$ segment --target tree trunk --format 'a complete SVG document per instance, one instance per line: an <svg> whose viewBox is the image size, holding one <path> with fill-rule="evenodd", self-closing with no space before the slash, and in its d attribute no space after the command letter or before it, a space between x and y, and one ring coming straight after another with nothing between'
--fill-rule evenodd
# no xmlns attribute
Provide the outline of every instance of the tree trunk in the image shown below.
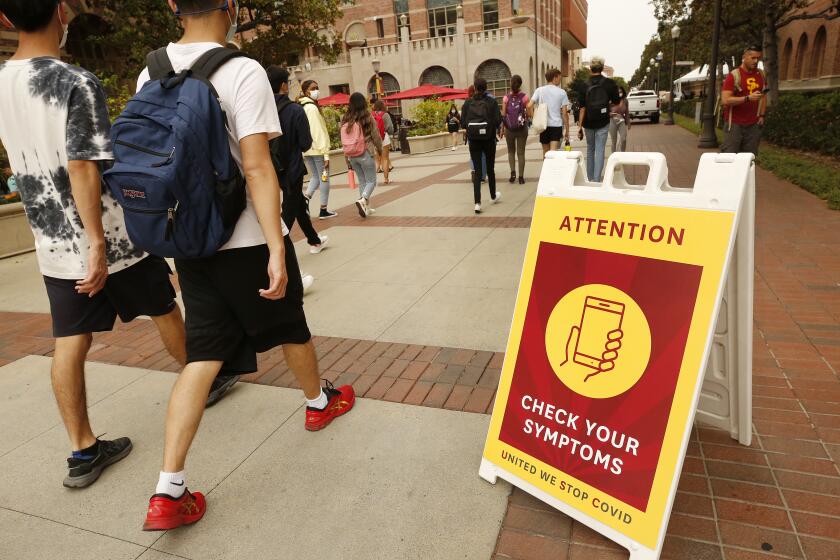
<svg viewBox="0 0 840 560"><path fill-rule="evenodd" d="M764 15L763 44L764 51L763 56L765 73L767 81L766 86L769 90L767 94L767 101L769 107L776 104L779 94L779 64L778 37L776 31L776 15L771 2L767 2Z"/></svg>

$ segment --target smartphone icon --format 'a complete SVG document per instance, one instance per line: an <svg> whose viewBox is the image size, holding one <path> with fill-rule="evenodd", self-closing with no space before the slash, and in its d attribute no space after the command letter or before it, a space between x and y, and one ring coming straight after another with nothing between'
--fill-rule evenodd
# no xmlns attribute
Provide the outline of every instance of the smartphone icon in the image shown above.
<svg viewBox="0 0 840 560"><path fill-rule="evenodd" d="M624 304L591 296L587 296L579 328L580 332L574 355L574 362L591 368L598 369L601 362L601 357L604 352L609 333L621 328L625 308Z"/></svg>

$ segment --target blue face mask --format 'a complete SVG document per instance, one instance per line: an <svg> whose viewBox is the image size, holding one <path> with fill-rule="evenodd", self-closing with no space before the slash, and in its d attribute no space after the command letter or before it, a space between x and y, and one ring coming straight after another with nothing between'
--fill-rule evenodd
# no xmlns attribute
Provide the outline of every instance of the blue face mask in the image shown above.
<svg viewBox="0 0 840 560"><path fill-rule="evenodd" d="M234 11L235 15L234 18L230 18L230 14L228 12L228 16L231 22L229 29L226 36L226 43L229 43L233 41L237 30L238 24L238 1L234 0ZM224 10L227 12L227 3Z"/></svg>

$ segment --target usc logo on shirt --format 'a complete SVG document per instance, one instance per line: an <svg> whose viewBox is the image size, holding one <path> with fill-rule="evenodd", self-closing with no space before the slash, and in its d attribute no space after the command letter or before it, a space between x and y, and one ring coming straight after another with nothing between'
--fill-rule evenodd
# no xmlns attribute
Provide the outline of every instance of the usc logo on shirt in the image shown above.
<svg viewBox="0 0 840 560"><path fill-rule="evenodd" d="M756 91L760 90L760 85L755 77L748 77L746 80L746 85L747 93L750 94Z"/></svg>

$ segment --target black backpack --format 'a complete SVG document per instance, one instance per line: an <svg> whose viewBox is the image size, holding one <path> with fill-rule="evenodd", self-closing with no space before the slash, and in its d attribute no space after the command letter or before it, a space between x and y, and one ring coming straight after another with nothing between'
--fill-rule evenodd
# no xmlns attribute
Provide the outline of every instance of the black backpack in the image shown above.
<svg viewBox="0 0 840 560"><path fill-rule="evenodd" d="M491 120L491 112L488 106L488 98L483 98L479 100L474 99L470 100L467 115L463 117L466 123L466 136L471 140L485 140L494 138L495 128Z"/></svg>
<svg viewBox="0 0 840 560"><path fill-rule="evenodd" d="M607 117L609 113L609 107L610 99L604 84L604 79L598 80L590 80L586 94L585 102L586 116L589 119L594 119L602 116Z"/></svg>
<svg viewBox="0 0 840 560"><path fill-rule="evenodd" d="M271 140L269 144L270 152L275 171L278 177L282 177L288 170L290 166L291 154L291 148L288 134L283 134ZM277 103L278 116L282 114L283 110L294 103L287 98Z"/></svg>

